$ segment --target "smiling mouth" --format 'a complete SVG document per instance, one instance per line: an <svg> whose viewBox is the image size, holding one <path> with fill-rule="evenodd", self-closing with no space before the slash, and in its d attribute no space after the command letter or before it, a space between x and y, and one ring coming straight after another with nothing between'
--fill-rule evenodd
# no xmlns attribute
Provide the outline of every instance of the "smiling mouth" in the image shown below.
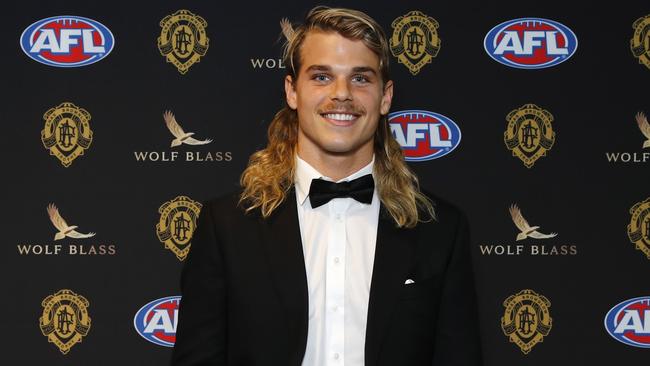
<svg viewBox="0 0 650 366"><path fill-rule="evenodd" d="M331 123L338 126L350 126L358 119L360 115L355 113L347 113L328 112L319 114L325 119Z"/></svg>

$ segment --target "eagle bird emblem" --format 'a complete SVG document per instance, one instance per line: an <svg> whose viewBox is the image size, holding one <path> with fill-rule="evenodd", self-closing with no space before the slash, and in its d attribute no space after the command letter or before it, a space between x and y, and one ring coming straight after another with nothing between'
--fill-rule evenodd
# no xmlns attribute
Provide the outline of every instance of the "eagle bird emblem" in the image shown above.
<svg viewBox="0 0 650 366"><path fill-rule="evenodd" d="M59 232L56 233L54 240L59 240L68 237L78 239L89 238L96 234L92 232L87 234L80 233L75 230L79 226L69 226L59 213L58 208L54 204L50 203L47 208L48 215L52 223Z"/></svg>
<svg viewBox="0 0 650 366"><path fill-rule="evenodd" d="M540 233L537 229L541 228L538 226L530 226L526 219L523 216L520 210L516 204L512 204L509 209L512 219L517 228L521 231L517 236L516 240L518 241L523 240L529 237L537 239L544 239L551 238L557 236L557 233L546 234Z"/></svg>
<svg viewBox="0 0 650 366"><path fill-rule="evenodd" d="M640 112L636 114L636 119L638 126L642 133L646 138L646 140L643 144L643 148L647 148L650 147L650 124L647 119L644 113Z"/></svg>
<svg viewBox="0 0 650 366"><path fill-rule="evenodd" d="M171 143L171 147L175 147L180 145L184 143L190 145L204 145L213 141L211 139L197 140L191 136L195 134L192 132L186 133L180 125L176 120L174 115L171 111L167 111L163 113L163 117L168 128L172 134L175 138Z"/></svg>

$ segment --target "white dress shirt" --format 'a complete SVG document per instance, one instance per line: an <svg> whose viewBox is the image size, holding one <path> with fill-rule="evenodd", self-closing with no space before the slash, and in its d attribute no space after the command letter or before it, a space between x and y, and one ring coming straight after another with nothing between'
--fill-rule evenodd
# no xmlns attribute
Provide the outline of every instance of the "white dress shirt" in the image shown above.
<svg viewBox="0 0 650 366"><path fill-rule="evenodd" d="M308 284L309 307L308 322L308 334L306 350L302 366L331 366L335 365L364 366L365 337L370 287L374 259L380 203L376 189L371 204L360 203L352 198L336 198L317 208L312 208L308 195L312 179L319 178L331 181L303 160L296 156L297 163L295 181L298 216L303 248ZM355 173L339 181L348 181L373 172L374 157L370 163Z"/></svg>

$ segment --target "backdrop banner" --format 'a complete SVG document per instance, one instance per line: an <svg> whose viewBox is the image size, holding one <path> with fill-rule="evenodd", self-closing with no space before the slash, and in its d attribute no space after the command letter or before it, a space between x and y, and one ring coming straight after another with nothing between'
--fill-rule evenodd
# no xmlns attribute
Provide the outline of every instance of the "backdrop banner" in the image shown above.
<svg viewBox="0 0 650 366"><path fill-rule="evenodd" d="M251 1L24 1L5 5L0 26L8 48L2 59L2 151L4 209L0 210L3 236L0 268L5 294L1 303L3 365L168 365L178 322L180 272L190 250L197 219L205 201L236 190L250 155L265 146L268 123L285 104L281 18L298 24L315 4L362 9L383 26L390 43L391 76L396 87L388 123L422 188L459 206L469 217L485 365L597 365L647 362L650 358L650 101L650 4L646 1L590 2L544 1L354 1Z"/></svg>

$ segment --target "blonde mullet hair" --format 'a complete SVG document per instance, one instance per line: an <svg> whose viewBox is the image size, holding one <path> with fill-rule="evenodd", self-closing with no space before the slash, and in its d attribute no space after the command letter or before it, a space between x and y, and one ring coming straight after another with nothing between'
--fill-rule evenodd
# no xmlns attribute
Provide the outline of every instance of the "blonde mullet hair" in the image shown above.
<svg viewBox="0 0 650 366"><path fill-rule="evenodd" d="M285 105L275 116L268 127L268 143L265 148L252 154L240 180L243 190L240 196L239 204L248 212L258 209L264 218L268 218L286 198L294 183L298 133L298 121L297 112ZM420 222L436 219L432 201L420 191L418 179L408 166L404 160L402 150L390 131L387 116L382 116L374 136L374 151L375 155L374 174L376 188L382 203L398 227L413 228ZM307 15L305 23L295 29L285 18L281 23L282 31L286 39L284 54L285 65L289 65L288 72L294 82L297 78L300 67L300 47L307 33L312 30L328 32L336 32L347 38L360 40L380 58L380 73L384 83L389 80L389 50L386 37L379 25L367 15L356 10L320 7L311 10Z"/></svg>

